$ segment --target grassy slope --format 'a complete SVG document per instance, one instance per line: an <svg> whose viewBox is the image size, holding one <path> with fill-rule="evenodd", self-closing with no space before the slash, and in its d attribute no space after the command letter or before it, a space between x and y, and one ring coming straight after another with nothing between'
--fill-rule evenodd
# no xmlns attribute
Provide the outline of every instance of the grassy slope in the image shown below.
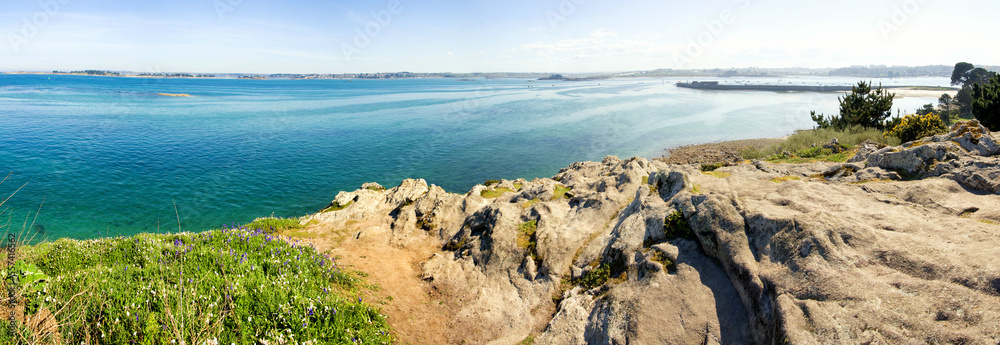
<svg viewBox="0 0 1000 345"><path fill-rule="evenodd" d="M800 163L812 161L845 161L853 155L853 151L837 154L830 154L818 150L814 146L821 146L836 137L841 145L847 147L853 147L868 140L874 141L889 145L900 145L899 140L893 137L886 138L881 131L870 129L854 129L846 131L837 131L829 129L816 129L812 130L800 131L790 136L784 141L763 150L750 150L742 152L744 159L765 159L776 162L793 163ZM792 155L781 155L784 151Z"/></svg>
<svg viewBox="0 0 1000 345"><path fill-rule="evenodd" d="M254 227L225 228L196 234L186 233L167 235L141 234L134 236L79 241L67 239L20 248L18 254L23 267L37 267L42 273L22 277L20 287L28 315L56 314L59 336L67 343L124 344L133 342L143 344L177 343L200 344L214 339L221 343L253 343L263 340L299 342L313 340L318 344L362 341L366 343L391 343L392 339L384 316L357 296L364 286L357 273L341 269L333 259L317 252L311 247L284 240L261 229L294 227L292 221L265 220L256 222ZM54 335L20 323L17 332L32 343ZM12 343L8 322L0 323L0 343Z"/></svg>

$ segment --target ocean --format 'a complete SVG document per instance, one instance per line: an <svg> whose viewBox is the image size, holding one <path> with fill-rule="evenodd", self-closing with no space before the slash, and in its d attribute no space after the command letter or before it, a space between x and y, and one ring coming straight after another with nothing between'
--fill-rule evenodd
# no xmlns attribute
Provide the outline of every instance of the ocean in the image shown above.
<svg viewBox="0 0 1000 345"><path fill-rule="evenodd" d="M715 141L784 136L813 126L808 111L837 113L839 93L720 92L676 88L674 83L692 78L600 80L577 82L500 79L294 80L172 79L0 74L0 175L11 175L0 187L2 198L23 187L0 208L5 232L17 232L34 222L26 234L37 239L66 237L79 239L179 230L202 231L263 216L299 216L318 211L329 204L338 191L358 189L363 182L377 182L390 188L407 178L422 178L451 192L464 193L483 180L549 177L574 161L600 161L605 155L659 157L670 147ZM752 82L839 85L855 84L856 78L736 78ZM947 86L948 78L874 79L884 85ZM901 98L894 106L910 113L936 98ZM188 94L192 97L167 97L160 93Z"/></svg>

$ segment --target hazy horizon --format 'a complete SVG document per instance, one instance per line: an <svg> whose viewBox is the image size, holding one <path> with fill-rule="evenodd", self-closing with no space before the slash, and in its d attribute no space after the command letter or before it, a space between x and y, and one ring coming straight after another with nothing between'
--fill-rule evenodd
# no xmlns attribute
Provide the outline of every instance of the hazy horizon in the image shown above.
<svg viewBox="0 0 1000 345"><path fill-rule="evenodd" d="M1000 3L966 0L945 3L919 0L805 3L786 1L731 0L709 3L635 1L615 4L584 0L518 1L501 3L414 2L409 0L324 2L312 1L267 2L243 0L184 0L170 3L70 0L45 0L9 4L0 13L0 30L7 42L0 45L3 71L39 71L92 69L143 72L237 73L362 73L407 71L417 73L454 72L588 73L663 69L794 68L834 68L861 65L913 66L950 65L963 60L978 65L999 65L997 47L983 43L985 33L1000 31L1000 24L990 17L1000 9Z"/></svg>

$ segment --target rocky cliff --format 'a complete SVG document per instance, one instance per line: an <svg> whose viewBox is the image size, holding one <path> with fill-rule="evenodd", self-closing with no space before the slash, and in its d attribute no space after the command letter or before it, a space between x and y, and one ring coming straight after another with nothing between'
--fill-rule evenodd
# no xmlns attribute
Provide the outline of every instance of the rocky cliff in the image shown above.
<svg viewBox="0 0 1000 345"><path fill-rule="evenodd" d="M433 254L419 260L422 282L445 294L454 307L447 318L447 342L515 344L530 337L537 344L755 344L928 343L997 344L1000 340L1000 183L999 135L972 123L956 126L951 133L893 147L864 146L849 163L776 164L756 161L703 172L691 165L672 165L640 158L607 157L601 162L577 162L548 179L501 181L457 195L420 180L408 180L389 190L371 183L356 191L338 193L331 208L308 217L322 225L314 229L349 229L341 247L372 240L404 249L431 245Z"/></svg>

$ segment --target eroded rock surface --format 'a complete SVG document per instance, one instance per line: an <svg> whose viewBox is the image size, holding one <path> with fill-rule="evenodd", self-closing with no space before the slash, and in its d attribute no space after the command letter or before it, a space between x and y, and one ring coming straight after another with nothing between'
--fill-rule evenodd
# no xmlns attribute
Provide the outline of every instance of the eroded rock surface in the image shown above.
<svg viewBox="0 0 1000 345"><path fill-rule="evenodd" d="M335 228L362 224L342 246L364 237L401 246L425 245L428 237L441 248L423 263L422 278L454 299L459 311L450 316L449 342L477 344L515 344L531 336L536 344L756 344L929 343L994 344L1000 343L1000 224L1000 149L994 134L974 126L899 147L866 147L850 163L774 164L759 161L721 168L708 175L691 166L668 165L639 158L574 163L550 179L503 181L490 186L478 185L466 194L454 194L420 180L408 180L387 191L376 185L337 195L334 207L309 218ZM667 227L673 230L682 219L693 232L687 237L668 238Z"/></svg>

